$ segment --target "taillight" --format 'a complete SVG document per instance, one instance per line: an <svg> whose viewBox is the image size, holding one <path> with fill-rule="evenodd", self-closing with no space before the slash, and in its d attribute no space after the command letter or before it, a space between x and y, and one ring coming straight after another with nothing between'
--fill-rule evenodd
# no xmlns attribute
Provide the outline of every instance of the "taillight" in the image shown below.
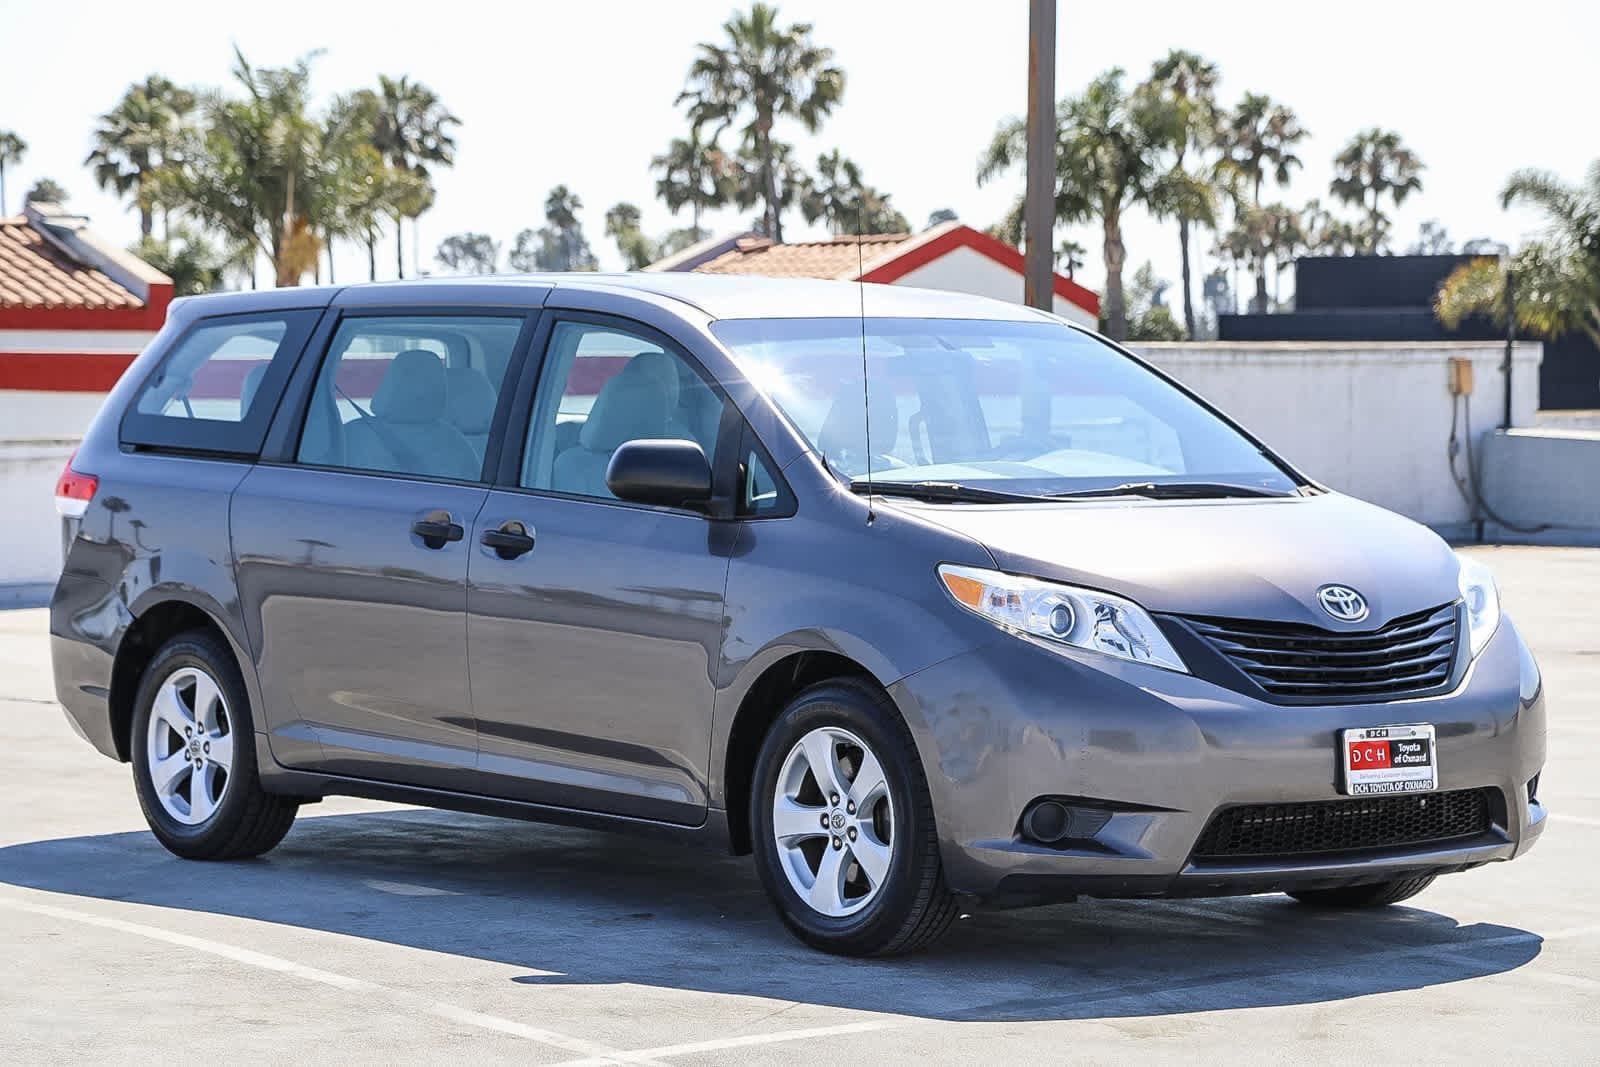
<svg viewBox="0 0 1600 1067"><path fill-rule="evenodd" d="M70 457L58 481L55 492L55 504L59 515L68 518L82 518L98 487L98 480L96 476L81 473L73 469L72 463L76 453Z"/></svg>

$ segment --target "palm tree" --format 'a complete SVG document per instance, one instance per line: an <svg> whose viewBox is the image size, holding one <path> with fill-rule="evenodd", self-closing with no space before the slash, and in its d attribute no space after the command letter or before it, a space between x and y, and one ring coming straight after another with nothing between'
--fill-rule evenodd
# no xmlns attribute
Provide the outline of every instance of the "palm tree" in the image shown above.
<svg viewBox="0 0 1600 1067"><path fill-rule="evenodd" d="M1303 164L1292 148L1308 135L1293 111L1264 94L1246 93L1237 108L1224 118L1218 134L1223 150L1222 170L1235 181L1248 183L1251 189L1250 207L1261 208L1261 186L1269 175L1278 186L1287 186L1294 169ZM1253 313L1265 313L1269 302L1264 262L1259 262L1255 277L1255 294L1249 304ZM1235 225L1241 225L1245 209L1235 193Z"/></svg>
<svg viewBox="0 0 1600 1067"><path fill-rule="evenodd" d="M1246 93L1237 108L1224 118L1219 134L1225 155L1225 167L1240 179L1248 182L1252 189L1252 204L1260 207L1262 183L1270 175L1278 186L1288 185L1293 170L1303 163L1292 148L1308 135L1292 110L1273 101L1266 94Z"/></svg>
<svg viewBox="0 0 1600 1067"><path fill-rule="evenodd" d="M1348 221L1338 218L1321 205L1320 200L1312 198L1300 212L1305 239L1305 246L1310 251L1322 256L1348 256L1354 254L1357 243L1356 230Z"/></svg>
<svg viewBox="0 0 1600 1067"><path fill-rule="evenodd" d="M1059 107L1055 217L1058 222L1072 223L1098 219L1102 226L1106 289L1103 312L1108 335L1122 341L1127 335L1127 316L1122 274L1126 256L1122 233L1122 214L1133 204L1147 201L1156 180L1159 156L1167 137L1162 112L1150 94L1128 92L1123 85L1125 72L1118 67L1097 77L1080 96L1062 101ZM1022 161L1026 154L1026 130L1022 119L1016 117L1003 124L980 163L978 177L981 184Z"/></svg>
<svg viewBox="0 0 1600 1067"><path fill-rule="evenodd" d="M1547 232L1511 258L1510 268L1515 271L1515 315L1518 326L1549 339L1578 328L1600 347L1600 161L1592 162L1582 182L1568 185L1552 173L1526 169L1513 174L1502 194L1502 206L1524 203L1540 208L1548 219ZM1469 314L1488 312L1504 323L1506 315L1506 263L1492 258L1481 258L1456 270L1447 280L1437 300L1437 311L1444 324L1453 327Z"/></svg>
<svg viewBox="0 0 1600 1067"><path fill-rule="evenodd" d="M1422 189L1420 174L1426 167L1415 154L1403 144L1398 133L1374 127L1356 135L1334 158L1335 176L1329 187L1333 196L1364 211L1367 224L1361 229L1362 251L1366 254L1378 254L1387 244L1389 221L1380 208L1382 200L1387 195L1397 207L1413 192Z"/></svg>
<svg viewBox="0 0 1600 1067"><path fill-rule="evenodd" d="M700 127L692 127L689 138L674 138L664 153L653 158L650 167L659 174L656 184L656 193L674 216L686 205L690 208L693 243L702 239L701 212L726 205L734 197L737 171L733 161L713 142L702 141Z"/></svg>
<svg viewBox="0 0 1600 1067"><path fill-rule="evenodd" d="M70 196L62 185L51 178L42 177L25 193L23 201L25 205L31 203L40 202L60 205L65 203Z"/></svg>
<svg viewBox="0 0 1600 1067"><path fill-rule="evenodd" d="M797 23L780 28L776 7L757 1L746 14L735 13L724 25L725 44L701 43L687 76L687 87L679 98L695 127L714 124L718 133L739 122L743 148L750 158L755 186L751 200L763 204L763 231L774 240L782 242L782 193L774 127L779 118L797 119L808 133L814 133L843 96L845 72L832 64L833 50L813 44L811 23Z"/></svg>
<svg viewBox="0 0 1600 1067"><path fill-rule="evenodd" d="M1450 255L1454 253L1454 243L1441 220L1434 218L1425 220L1420 224L1417 238L1405 252L1409 255Z"/></svg>
<svg viewBox="0 0 1600 1067"><path fill-rule="evenodd" d="M198 295L220 289L225 264L224 257L201 235L180 224L175 232L159 240L153 237L143 238L129 249L137 256L172 279L174 296Z"/></svg>
<svg viewBox="0 0 1600 1067"><path fill-rule="evenodd" d="M1217 195L1214 170L1195 158L1208 150L1215 140L1217 121L1215 95L1218 73L1216 65L1192 52L1173 48L1164 59L1156 61L1146 85L1169 111L1172 162L1152 192L1150 208L1160 218L1176 218L1179 230L1183 311L1186 334L1193 339L1195 330L1190 253L1191 227L1196 224L1215 229L1217 218Z"/></svg>
<svg viewBox="0 0 1600 1067"><path fill-rule="evenodd" d="M1247 207L1219 246L1218 253L1235 264L1241 264L1258 277L1266 273L1269 263L1273 268L1275 283L1281 283L1281 275L1307 243L1303 219L1300 213L1281 203L1270 203L1259 207ZM1253 306L1252 311L1259 314L1270 309L1267 305ZM1276 292L1272 303L1278 303Z"/></svg>
<svg viewBox="0 0 1600 1067"><path fill-rule="evenodd" d="M186 146L178 163L166 168L168 186L195 218L221 232L231 246L250 246L250 263L258 251L272 263L276 285L297 285L303 275L315 269L320 243L307 206L316 203L321 129L307 113L310 56L286 68L254 68L236 48L233 75L246 94L240 101L213 94L205 100L206 128Z"/></svg>
<svg viewBox="0 0 1600 1067"><path fill-rule="evenodd" d="M396 79L380 74L372 144L394 168L411 172L421 183L410 198L395 204L392 211L396 227L396 260L398 277L404 277L403 245L401 227L405 217L414 221L432 205L433 198L429 167L435 165L448 167L454 164L455 142L450 130L461 121L444 107L437 93L404 75Z"/></svg>
<svg viewBox="0 0 1600 1067"><path fill-rule="evenodd" d="M1069 280L1075 279L1075 272L1083 267L1086 250L1081 244L1071 239L1060 241L1057 252L1056 259L1059 269L1065 272Z"/></svg>
<svg viewBox="0 0 1600 1067"><path fill-rule="evenodd" d="M815 174L802 179L800 198L801 212L808 223L824 220L833 234L907 233L910 227L906 219L889 205L889 197L864 183L859 166L836 150L818 157Z"/></svg>
<svg viewBox="0 0 1600 1067"><path fill-rule="evenodd" d="M1308 244L1304 221L1300 213L1281 203L1273 203L1263 210L1267 213L1266 228L1266 243L1273 260L1274 274L1273 302L1276 307L1282 308L1281 285L1282 275L1295 261Z"/></svg>
<svg viewBox="0 0 1600 1067"><path fill-rule="evenodd" d="M647 266L657 258L658 251L654 243L642 232L640 208L629 202L619 202L606 211L604 221L605 233L615 241L628 269L637 270Z"/></svg>
<svg viewBox="0 0 1600 1067"><path fill-rule="evenodd" d="M463 274L488 275L496 272L500 245L487 234L470 232L450 235L438 246L435 259L452 274Z"/></svg>
<svg viewBox="0 0 1600 1067"><path fill-rule="evenodd" d="M369 280L376 280L376 243L383 220L426 200L429 193L426 178L390 164L372 143L382 103L377 94L369 89L336 98L319 130L318 163L307 212L322 238L327 254L329 282L333 281L335 239L359 239L367 248Z"/></svg>
<svg viewBox="0 0 1600 1067"><path fill-rule="evenodd" d="M14 131L0 130L0 217L5 216L5 169L8 164L20 163L27 151L27 145Z"/></svg>
<svg viewBox="0 0 1600 1067"><path fill-rule="evenodd" d="M863 184L859 167L836 149L829 154L819 155L815 173L806 178L800 204L803 217L809 223L824 220L832 233L839 234L852 230L856 221L854 217L859 209Z"/></svg>
<svg viewBox="0 0 1600 1067"><path fill-rule="evenodd" d="M1230 300L1228 304L1229 312L1236 314L1238 310L1239 277L1241 269L1253 263L1252 241L1245 225L1245 218L1241 217L1228 231L1217 233L1217 241L1212 253L1222 266L1217 273L1232 279L1226 284Z"/></svg>
<svg viewBox="0 0 1600 1067"><path fill-rule="evenodd" d="M763 212L751 221L750 228L758 234L781 242L781 225L776 222L784 211L795 206L803 193L808 177L795 159L793 145L774 140L769 143L770 158L764 160L750 147L742 148L734 158L736 181L733 203L742 210L760 205ZM764 196L763 190L771 188L771 198Z"/></svg>
<svg viewBox="0 0 1600 1067"><path fill-rule="evenodd" d="M516 236L509 260L512 269L520 272L535 271L593 271L598 267L577 216L583 207L581 199L563 184L550 189L544 205L546 225L538 230L525 229Z"/></svg>
<svg viewBox="0 0 1600 1067"><path fill-rule="evenodd" d="M139 210L141 238L149 238L152 232L157 187L155 179L162 168L173 164L185 137L184 123L197 104L195 93L179 87L163 76L154 73L141 82L131 85L115 107L100 117L94 133L94 147L85 160L100 187L122 196L132 193L134 206Z"/></svg>

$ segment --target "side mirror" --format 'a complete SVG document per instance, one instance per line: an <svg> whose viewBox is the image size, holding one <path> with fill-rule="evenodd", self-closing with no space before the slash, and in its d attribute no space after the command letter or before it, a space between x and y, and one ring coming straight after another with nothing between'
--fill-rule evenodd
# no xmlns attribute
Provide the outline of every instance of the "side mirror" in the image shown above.
<svg viewBox="0 0 1600 1067"><path fill-rule="evenodd" d="M701 447L693 441L672 439L645 439L625 442L613 453L606 471L606 485L617 498L634 503L675 507L707 505L712 497L712 473L710 465Z"/></svg>

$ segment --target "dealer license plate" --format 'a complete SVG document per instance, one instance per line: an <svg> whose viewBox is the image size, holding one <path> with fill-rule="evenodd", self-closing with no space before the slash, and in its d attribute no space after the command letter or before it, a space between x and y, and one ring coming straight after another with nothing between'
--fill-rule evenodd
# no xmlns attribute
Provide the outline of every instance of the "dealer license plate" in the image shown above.
<svg viewBox="0 0 1600 1067"><path fill-rule="evenodd" d="M1434 791L1437 787L1437 758L1434 726L1429 723L1355 729L1346 729L1339 732L1343 792L1350 795L1369 795Z"/></svg>

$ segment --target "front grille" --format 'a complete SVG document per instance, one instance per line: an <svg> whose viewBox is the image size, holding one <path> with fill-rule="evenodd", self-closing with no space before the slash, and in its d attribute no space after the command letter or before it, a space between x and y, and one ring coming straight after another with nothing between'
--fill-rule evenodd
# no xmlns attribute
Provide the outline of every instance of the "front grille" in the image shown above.
<svg viewBox="0 0 1600 1067"><path fill-rule="evenodd" d="M1284 857L1378 849L1448 841L1483 834L1492 826L1489 790L1476 789L1438 793L1288 804L1239 806L1222 810L1213 817L1195 845L1194 860L1214 860L1244 857Z"/></svg>
<svg viewBox="0 0 1600 1067"><path fill-rule="evenodd" d="M1267 694L1282 698L1328 700L1379 700L1419 694L1441 687L1449 680L1457 642L1457 611L1454 603L1397 619L1377 631L1342 633L1311 626L1261 621L1206 618L1189 618L1189 625Z"/></svg>

